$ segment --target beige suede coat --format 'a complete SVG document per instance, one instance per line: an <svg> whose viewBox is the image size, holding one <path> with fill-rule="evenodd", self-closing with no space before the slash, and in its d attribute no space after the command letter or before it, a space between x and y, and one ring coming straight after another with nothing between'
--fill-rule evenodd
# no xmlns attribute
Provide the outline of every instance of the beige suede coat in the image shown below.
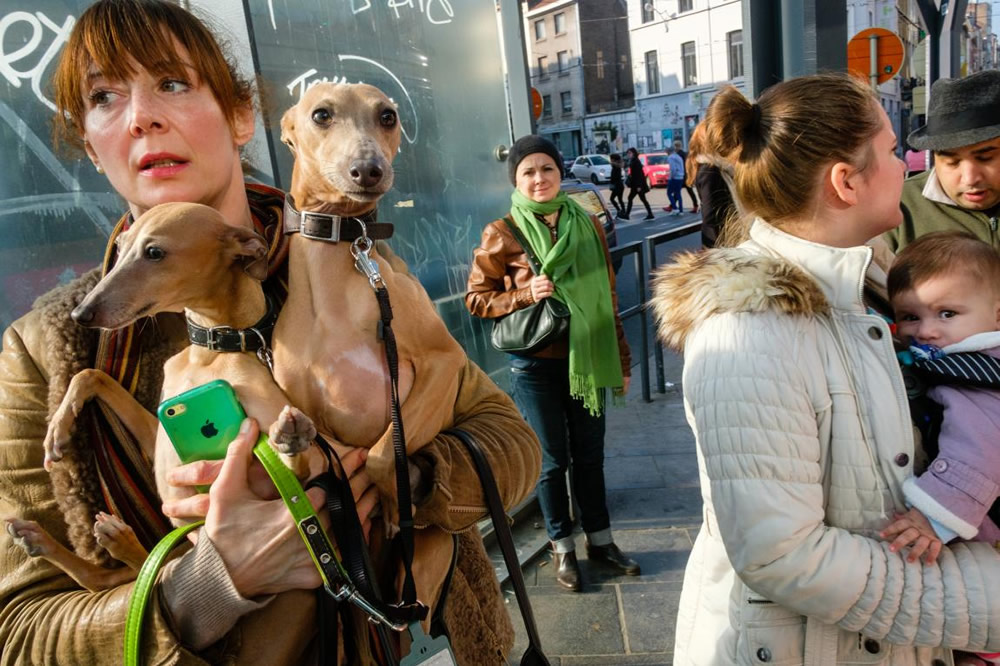
<svg viewBox="0 0 1000 666"><path fill-rule="evenodd" d="M42 468L42 446L47 420L58 404L73 374L88 364L97 337L69 320L69 311L97 281L94 273L41 298L33 311L13 324L4 334L0 365L0 515L36 520L56 538L91 560L105 563L89 531L101 498L85 439L79 435L52 477ZM132 584L95 593L80 589L70 578L44 560L28 558L4 530L0 532L0 664L117 664L121 662L125 609ZM420 467L433 473L433 489L414 514L417 523L444 534L457 533L457 563L450 580L444 614L459 664L501 663L513 644L513 630L492 568L475 525L486 514L478 478L461 442L450 436L439 436L421 452ZM220 641L198 655L181 643L158 586L147 615L142 649L148 663L301 664L316 660L315 593L291 592L277 596L262 607L230 620L234 626ZM477 439L491 461L505 506L511 507L529 494L537 478L541 459L537 439L508 397L471 361L463 371L453 420ZM184 340L164 341L173 328L165 317L157 326L146 326L141 335L157 336L154 352L144 359L144 381L135 395L152 411L159 399L160 365ZM444 538L441 552L420 556L414 566L446 571L451 563L452 539Z"/></svg>
<svg viewBox="0 0 1000 666"><path fill-rule="evenodd" d="M1000 650L1000 554L984 542L946 545L936 564L910 563L877 535L904 506L902 483L913 474L914 445L905 392L886 322L863 306L862 290L872 257L872 248L831 248L795 238L758 220L742 246L684 256L658 273L653 298L663 341L684 352L683 389L688 421L695 433L705 516L686 569L678 614L674 662L678 666L886 664L904 666L944 666L952 663L951 648Z"/></svg>

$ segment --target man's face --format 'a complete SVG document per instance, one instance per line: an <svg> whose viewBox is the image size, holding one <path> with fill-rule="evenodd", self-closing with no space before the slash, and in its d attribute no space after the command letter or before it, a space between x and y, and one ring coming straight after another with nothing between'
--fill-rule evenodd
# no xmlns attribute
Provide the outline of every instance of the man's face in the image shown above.
<svg viewBox="0 0 1000 666"><path fill-rule="evenodd" d="M951 199L961 207L971 210L989 210L1000 203L1000 137L961 148L935 152L935 170L942 187Z"/></svg>

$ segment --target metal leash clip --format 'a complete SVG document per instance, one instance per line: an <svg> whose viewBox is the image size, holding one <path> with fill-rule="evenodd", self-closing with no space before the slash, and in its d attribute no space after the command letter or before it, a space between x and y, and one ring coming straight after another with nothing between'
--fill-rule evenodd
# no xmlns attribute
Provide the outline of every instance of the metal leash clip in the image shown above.
<svg viewBox="0 0 1000 666"><path fill-rule="evenodd" d="M367 278L373 290L378 290L384 283L377 264L370 256L374 243L367 235L366 228L363 222L355 218L362 229L362 235L353 241L350 248L355 261L355 268L363 275Z"/></svg>
<svg viewBox="0 0 1000 666"><path fill-rule="evenodd" d="M368 617L369 622L376 624L381 623L397 632L401 632L408 628L406 623L394 622L383 613L377 609L358 593L356 589L351 585L347 584L342 584L336 592L325 582L324 587L329 595L338 602L347 601L360 608Z"/></svg>

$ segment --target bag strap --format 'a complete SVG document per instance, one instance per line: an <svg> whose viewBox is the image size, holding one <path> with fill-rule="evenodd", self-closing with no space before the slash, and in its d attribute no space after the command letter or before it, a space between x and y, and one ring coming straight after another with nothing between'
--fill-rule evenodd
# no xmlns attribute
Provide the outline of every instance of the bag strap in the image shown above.
<svg viewBox="0 0 1000 666"><path fill-rule="evenodd" d="M454 428L441 433L455 436L466 446L479 476L490 515L524 623L529 642L529 646L522 658L522 666L527 664L549 666L549 662L542 651L540 639L518 559L506 513L489 463L475 439L467 431Z"/></svg>
<svg viewBox="0 0 1000 666"><path fill-rule="evenodd" d="M510 215L503 218L509 229L518 243L522 248L527 256L533 272L537 275L541 274L541 263L525 237L521 231L516 225Z"/></svg>

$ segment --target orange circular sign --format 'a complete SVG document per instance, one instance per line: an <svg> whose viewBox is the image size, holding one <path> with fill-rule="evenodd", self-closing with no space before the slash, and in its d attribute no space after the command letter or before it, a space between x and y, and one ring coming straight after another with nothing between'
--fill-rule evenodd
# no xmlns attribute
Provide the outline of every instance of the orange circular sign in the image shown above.
<svg viewBox="0 0 1000 666"><path fill-rule="evenodd" d="M858 33L849 41L847 49L847 65L848 71L867 80L871 78L872 69L871 56L871 43L873 38L877 40L876 57L876 69L878 74L877 83L882 84L898 74L903 64L905 52L903 43L899 36L889 30L882 28L869 28Z"/></svg>
<svg viewBox="0 0 1000 666"><path fill-rule="evenodd" d="M543 100L541 94L533 86L531 89L532 113L536 120L541 117L543 110Z"/></svg>

